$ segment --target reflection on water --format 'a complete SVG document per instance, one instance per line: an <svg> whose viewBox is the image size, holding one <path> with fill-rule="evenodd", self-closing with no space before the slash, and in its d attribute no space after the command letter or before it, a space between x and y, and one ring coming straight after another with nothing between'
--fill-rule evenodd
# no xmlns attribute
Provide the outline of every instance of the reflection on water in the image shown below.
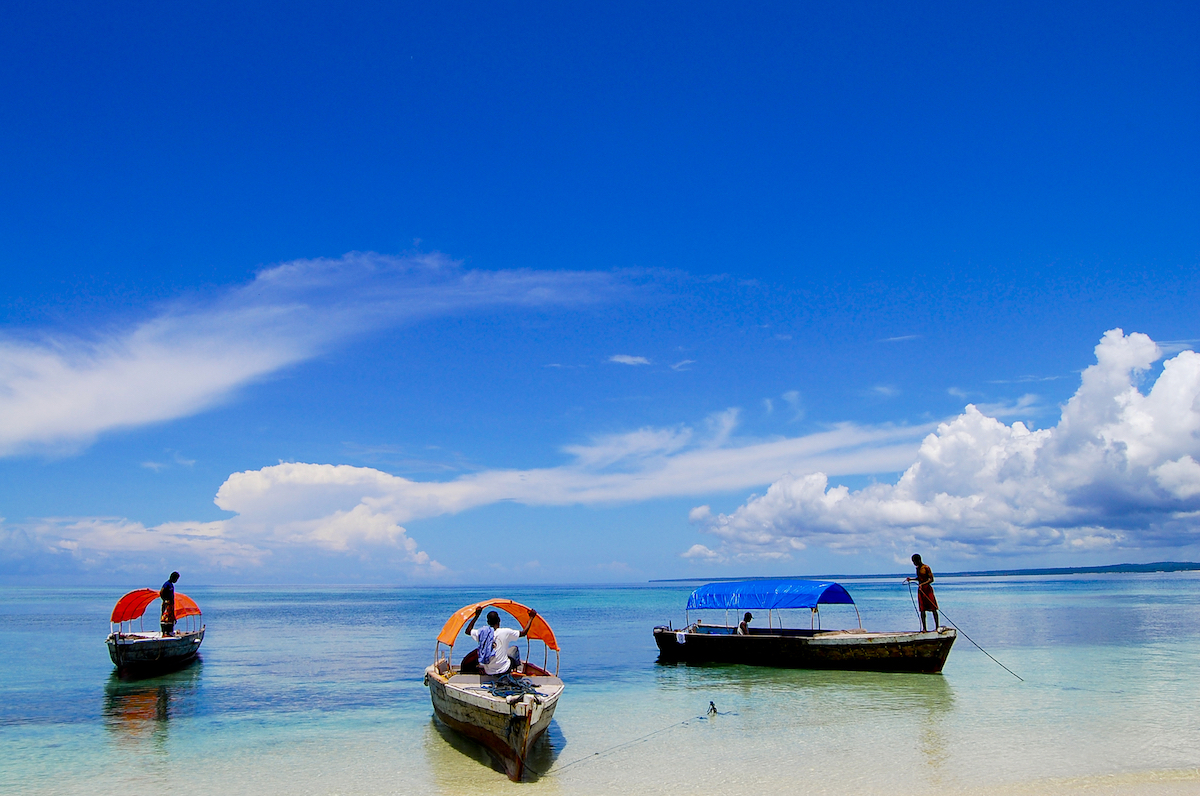
<svg viewBox="0 0 1200 796"><path fill-rule="evenodd" d="M198 659L194 664L185 669L156 677L131 681L120 678L115 672L110 675L104 691L103 710L104 723L115 741L123 747L144 748L149 741L150 748L164 749L167 740L170 721L173 717L193 714L197 698L197 692L203 667Z"/></svg>
<svg viewBox="0 0 1200 796"><path fill-rule="evenodd" d="M431 716L425 735L425 748L431 771L440 791L446 793L461 793L465 783L478 781L483 773L480 767L486 767L502 774L506 771L503 762L487 747L459 733ZM542 776L551 769L566 745L556 718L532 747L526 761L525 782L545 781ZM497 781L488 775L482 778L493 786Z"/></svg>
<svg viewBox="0 0 1200 796"><path fill-rule="evenodd" d="M731 664L696 665L665 663L654 667L658 687L690 690L707 687L759 694L774 692L831 696L838 699L864 702L875 708L906 710L920 709L936 713L948 711L954 707L954 691L943 675L829 670L782 669Z"/></svg>
<svg viewBox="0 0 1200 796"><path fill-rule="evenodd" d="M731 664L694 665L678 664L661 664L655 667L657 687L687 692L722 694L726 700L735 695L746 704L769 702L775 709L789 713L795 721L794 727L827 727L830 720L850 716L881 726L904 727L915 736L911 739L926 767L926 775L940 782L950 756L949 727L954 717L955 699L954 689L945 676L934 674L891 673L827 670L779 669Z"/></svg>

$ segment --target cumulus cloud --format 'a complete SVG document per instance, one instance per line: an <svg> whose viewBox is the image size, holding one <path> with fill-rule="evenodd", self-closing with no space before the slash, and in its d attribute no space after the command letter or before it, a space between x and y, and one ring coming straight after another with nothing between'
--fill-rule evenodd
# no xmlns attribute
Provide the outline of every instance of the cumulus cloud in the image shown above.
<svg viewBox="0 0 1200 796"><path fill-rule="evenodd" d="M80 336L47 333L35 338L0 335L0 456L35 451L73 451L110 429L154 423L193 414L228 398L237 388L316 355L363 332L440 315L483 308L570 305L617 296L621 277L610 273L526 270L474 271L437 253L399 257L353 252L341 258L294 261L260 271L253 281L204 302L179 302L156 310L151 317L127 327Z"/></svg>
<svg viewBox="0 0 1200 796"><path fill-rule="evenodd" d="M176 568L210 573L224 571L246 573L270 565L285 567L297 557L314 556L328 560L331 555L370 556L375 562L413 577L439 575L447 569L426 554L389 513L363 503L306 517L302 512L266 517L249 505L246 514L229 519L206 522L169 522L150 527L124 518L97 517L77 518L46 518L16 525L0 522L0 540L4 541L0 564L10 575L24 568L42 572L75 569L127 574Z"/></svg>
<svg viewBox="0 0 1200 796"><path fill-rule="evenodd" d="M641 356L634 356L622 354L618 354L610 356L608 361L614 363L637 366L640 365L647 365L652 364L650 360Z"/></svg>
<svg viewBox="0 0 1200 796"><path fill-rule="evenodd" d="M715 553L721 559L772 557L819 545L836 551L908 552L914 545L969 556L985 553L1004 554L1050 550L1077 551L1131 547L1177 547L1200 541L1200 355L1185 350L1168 360L1147 393L1138 388L1162 350L1146 335L1107 331L1095 351L1096 363L1083 372L1079 389L1063 408L1056 427L1034 431L1018 421L1008 425L972 406L928 435L897 484L874 484L857 491L830 484L827 471L794 470L730 514L693 513L694 520L722 541Z"/></svg>

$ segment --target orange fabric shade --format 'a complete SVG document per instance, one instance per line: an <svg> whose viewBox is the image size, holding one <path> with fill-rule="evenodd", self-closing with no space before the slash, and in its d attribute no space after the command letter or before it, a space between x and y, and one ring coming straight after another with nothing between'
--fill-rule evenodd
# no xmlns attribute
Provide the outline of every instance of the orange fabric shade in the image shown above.
<svg viewBox="0 0 1200 796"><path fill-rule="evenodd" d="M110 621L114 623L126 622L141 617L151 602L160 598L158 590L144 588L130 592L122 597L115 606L111 615ZM176 619L194 615L200 615L201 611L193 600L185 595L177 592L175 598L175 609Z"/></svg>
<svg viewBox="0 0 1200 796"><path fill-rule="evenodd" d="M190 598L184 594L177 592L175 596L175 611L176 619L181 619L188 616L200 616L201 612L197 604Z"/></svg>
<svg viewBox="0 0 1200 796"><path fill-rule="evenodd" d="M452 646L460 636L463 628L475 614L477 608L495 607L512 615L520 624L523 629L529 621L529 608L512 600L504 599L493 599L465 606L454 613L446 622L437 638L439 642ZM529 638L543 641L549 649L559 650L554 632L540 614L534 619L528 634ZM481 621L486 621L486 614L481 614Z"/></svg>

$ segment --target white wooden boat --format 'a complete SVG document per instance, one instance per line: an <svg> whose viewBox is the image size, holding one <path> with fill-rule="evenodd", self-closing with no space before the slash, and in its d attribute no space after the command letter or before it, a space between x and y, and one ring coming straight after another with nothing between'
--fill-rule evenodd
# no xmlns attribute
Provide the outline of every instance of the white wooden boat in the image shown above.
<svg viewBox="0 0 1200 796"><path fill-rule="evenodd" d="M434 713L439 720L456 731L483 744L498 757L510 779L520 781L526 773L525 763L530 749L549 726L564 685L558 676L559 648L553 631L540 614L535 617L529 630L520 668L509 680L480 673L476 666L477 650L473 649L456 665L452 663L454 644L463 637L462 630L480 608L495 608L510 614L524 628L529 620L529 608L512 600L496 599L466 606L453 614L439 633L435 647L435 661L426 669L424 683L429 687ZM541 666L529 661L530 640L542 641L545 659ZM556 655L554 674L548 670L548 654L552 649ZM519 688L511 687L514 680Z"/></svg>
<svg viewBox="0 0 1200 796"><path fill-rule="evenodd" d="M157 590L146 588L127 593L116 603L110 618L110 633L106 640L111 659L120 674L147 675L180 668L192 662L196 657L205 634L201 611L192 599L179 592L175 593L175 615L178 628L174 634L164 637L160 630L147 630L143 628L146 608L160 597Z"/></svg>

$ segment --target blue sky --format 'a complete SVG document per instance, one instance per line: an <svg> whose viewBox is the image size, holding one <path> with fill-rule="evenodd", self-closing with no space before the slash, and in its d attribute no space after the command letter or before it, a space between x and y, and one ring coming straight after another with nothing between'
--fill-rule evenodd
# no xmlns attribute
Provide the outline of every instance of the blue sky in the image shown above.
<svg viewBox="0 0 1200 796"><path fill-rule="evenodd" d="M28 3L12 7L0 32L0 258L0 580L123 583L179 568L198 582L586 582L687 576L895 571L914 548L941 569L1107 563L1200 557L1200 359L1197 355L1200 239L1200 13L1193 4L823 5L480 5L126 4L118 8Z"/></svg>

